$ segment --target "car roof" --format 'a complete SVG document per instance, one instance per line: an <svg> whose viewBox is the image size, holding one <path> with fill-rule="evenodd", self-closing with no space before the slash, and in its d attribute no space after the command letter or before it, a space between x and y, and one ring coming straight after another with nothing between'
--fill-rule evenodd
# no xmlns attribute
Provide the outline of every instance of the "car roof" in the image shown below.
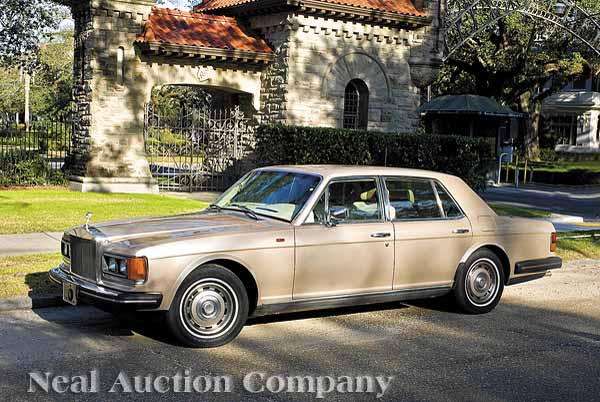
<svg viewBox="0 0 600 402"><path fill-rule="evenodd" d="M403 176L422 177L439 179L454 177L447 174L426 170L390 167L350 165L280 165L261 168L261 170L281 170L300 173L320 175L327 179L333 177L358 176L384 176L388 175L393 176Z"/></svg>

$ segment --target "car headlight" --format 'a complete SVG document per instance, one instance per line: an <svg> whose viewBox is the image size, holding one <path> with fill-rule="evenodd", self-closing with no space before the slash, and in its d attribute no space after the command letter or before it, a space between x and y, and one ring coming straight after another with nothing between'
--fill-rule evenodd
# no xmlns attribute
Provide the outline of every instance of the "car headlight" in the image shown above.
<svg viewBox="0 0 600 402"><path fill-rule="evenodd" d="M144 257L122 257L110 255L103 255L103 262L102 266L103 272L120 277L135 281L144 281L147 277L147 259Z"/></svg>

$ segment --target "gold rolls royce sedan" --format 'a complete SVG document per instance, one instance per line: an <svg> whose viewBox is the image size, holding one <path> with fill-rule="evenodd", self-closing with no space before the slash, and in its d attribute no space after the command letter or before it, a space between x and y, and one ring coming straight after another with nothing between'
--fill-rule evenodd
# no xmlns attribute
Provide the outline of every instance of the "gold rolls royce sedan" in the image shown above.
<svg viewBox="0 0 600 402"><path fill-rule="evenodd" d="M50 278L62 285L64 300L74 305L81 301L112 308L162 311L172 333L183 344L194 347L213 347L225 344L237 336L249 317L287 312L445 296L464 312L474 314L489 312L498 304L505 286L540 278L549 270L561 267L562 261L555 255L556 237L553 224L541 221L498 216L460 178L435 172L394 168L346 166L279 166L253 170L240 179L206 210L194 214L136 219L84 225L65 232L62 242L63 263L50 271Z"/></svg>

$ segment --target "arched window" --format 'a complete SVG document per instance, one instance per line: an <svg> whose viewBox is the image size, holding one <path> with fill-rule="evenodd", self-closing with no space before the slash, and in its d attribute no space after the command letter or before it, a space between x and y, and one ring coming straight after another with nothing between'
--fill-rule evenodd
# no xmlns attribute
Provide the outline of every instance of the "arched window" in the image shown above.
<svg viewBox="0 0 600 402"><path fill-rule="evenodd" d="M368 124L368 113L369 91L367 85L361 80L355 79L348 83L345 90L343 122L343 128L352 129L366 129Z"/></svg>
<svg viewBox="0 0 600 402"><path fill-rule="evenodd" d="M122 47L118 47L117 51L116 70L116 76L118 85L123 85L124 79L124 48Z"/></svg>

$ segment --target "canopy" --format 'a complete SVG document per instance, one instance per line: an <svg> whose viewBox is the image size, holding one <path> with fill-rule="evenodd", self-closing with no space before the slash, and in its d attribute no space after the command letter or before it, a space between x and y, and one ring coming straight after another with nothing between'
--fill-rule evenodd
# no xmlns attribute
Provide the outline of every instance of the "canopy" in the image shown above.
<svg viewBox="0 0 600 402"><path fill-rule="evenodd" d="M521 118L526 115L516 112L507 107L500 104L491 98L475 95L446 95L434 99L420 107L418 112L423 115L432 114L466 114L492 116L512 118Z"/></svg>

